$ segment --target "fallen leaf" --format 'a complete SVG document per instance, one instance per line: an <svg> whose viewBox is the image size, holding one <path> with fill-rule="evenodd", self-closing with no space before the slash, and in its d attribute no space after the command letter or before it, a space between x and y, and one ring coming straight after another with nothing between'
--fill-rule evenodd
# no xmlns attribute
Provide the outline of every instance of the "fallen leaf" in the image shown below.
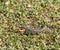
<svg viewBox="0 0 60 50"><path fill-rule="evenodd" d="M57 24L60 25L60 21L57 21Z"/></svg>
<svg viewBox="0 0 60 50"><path fill-rule="evenodd" d="M12 8L10 8L10 12L13 13L14 13L14 9Z"/></svg>
<svg viewBox="0 0 60 50"><path fill-rule="evenodd" d="M15 4L18 6L20 4L16 1L15 0Z"/></svg>

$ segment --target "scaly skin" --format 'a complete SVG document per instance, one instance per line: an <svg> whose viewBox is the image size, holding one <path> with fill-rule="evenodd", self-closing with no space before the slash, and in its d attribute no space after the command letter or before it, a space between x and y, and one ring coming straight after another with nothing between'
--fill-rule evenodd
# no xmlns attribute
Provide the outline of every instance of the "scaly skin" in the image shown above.
<svg viewBox="0 0 60 50"><path fill-rule="evenodd" d="M25 29L25 33L30 33L34 34L43 32L43 31L48 29L48 30L50 29L46 27L48 26L44 26L43 28L34 28L34 29L30 27L25 26L27 25L23 25L21 26Z"/></svg>

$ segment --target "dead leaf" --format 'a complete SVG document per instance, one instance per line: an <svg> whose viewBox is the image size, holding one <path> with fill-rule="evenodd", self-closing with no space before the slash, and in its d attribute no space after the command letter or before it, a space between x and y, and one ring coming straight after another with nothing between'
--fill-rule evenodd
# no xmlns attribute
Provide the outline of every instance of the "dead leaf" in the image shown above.
<svg viewBox="0 0 60 50"><path fill-rule="evenodd" d="M18 7L19 3L19 2L15 1L15 3Z"/></svg>
<svg viewBox="0 0 60 50"><path fill-rule="evenodd" d="M14 13L15 10L12 8L10 8L10 12L13 13Z"/></svg>
<svg viewBox="0 0 60 50"><path fill-rule="evenodd" d="M57 24L60 25L60 21L57 21Z"/></svg>

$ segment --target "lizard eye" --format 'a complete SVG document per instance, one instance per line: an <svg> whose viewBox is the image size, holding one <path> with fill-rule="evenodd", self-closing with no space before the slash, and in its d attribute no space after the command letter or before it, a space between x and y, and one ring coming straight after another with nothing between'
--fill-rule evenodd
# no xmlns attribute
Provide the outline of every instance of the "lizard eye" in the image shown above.
<svg viewBox="0 0 60 50"><path fill-rule="evenodd" d="M19 31L22 33L26 32L25 31L25 29L21 27L20 26Z"/></svg>

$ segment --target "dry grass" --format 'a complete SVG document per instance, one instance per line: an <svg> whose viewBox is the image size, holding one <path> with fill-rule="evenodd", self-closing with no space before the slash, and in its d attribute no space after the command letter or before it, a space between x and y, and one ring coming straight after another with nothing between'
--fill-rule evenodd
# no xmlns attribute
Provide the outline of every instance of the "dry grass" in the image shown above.
<svg viewBox="0 0 60 50"><path fill-rule="evenodd" d="M10 1L4 0L0 0L0 50L60 50L60 1L58 0L49 0L51 1L47 0L16 0L18 1L14 0L8 0ZM34 31L32 35L31 31L28 31L28 28L27 30L23 28L20 27L23 25L27 25L25 26L32 28L30 29L34 28L32 29L40 27L38 28L44 28L42 27L47 26L48 29L46 29L39 33L37 31L36 35Z"/></svg>

